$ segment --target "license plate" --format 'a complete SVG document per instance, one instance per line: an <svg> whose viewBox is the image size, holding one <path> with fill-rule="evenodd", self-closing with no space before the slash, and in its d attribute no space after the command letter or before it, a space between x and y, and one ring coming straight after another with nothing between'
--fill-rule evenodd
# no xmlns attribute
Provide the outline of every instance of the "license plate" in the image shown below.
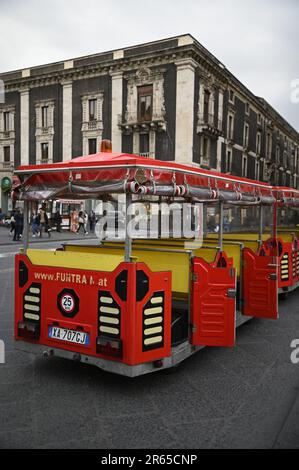
<svg viewBox="0 0 299 470"><path fill-rule="evenodd" d="M62 328L51 326L49 326L48 330L48 334L49 338L62 341L73 343L86 346L89 345L89 335L88 333Z"/></svg>

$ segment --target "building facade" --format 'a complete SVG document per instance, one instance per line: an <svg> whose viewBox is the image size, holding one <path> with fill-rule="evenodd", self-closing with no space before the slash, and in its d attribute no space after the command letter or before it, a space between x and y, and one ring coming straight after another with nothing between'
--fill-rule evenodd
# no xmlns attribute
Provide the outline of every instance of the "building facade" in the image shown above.
<svg viewBox="0 0 299 470"><path fill-rule="evenodd" d="M269 182L299 188L299 134L265 100L254 95L228 71L225 66L191 36L186 35L62 62L1 74L5 87L5 102L0 105L0 179L12 175L12 170L22 164L36 164L63 161L74 157L97 152L102 139L111 139L115 152L128 152L215 170ZM8 194L1 190L0 206L5 212L9 206Z"/></svg>

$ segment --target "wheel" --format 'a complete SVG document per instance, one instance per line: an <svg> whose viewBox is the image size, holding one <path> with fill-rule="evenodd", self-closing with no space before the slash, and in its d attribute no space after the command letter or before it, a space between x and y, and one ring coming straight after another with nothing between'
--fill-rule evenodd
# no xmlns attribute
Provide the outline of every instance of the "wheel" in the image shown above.
<svg viewBox="0 0 299 470"><path fill-rule="evenodd" d="M283 292L285 293L281 293L280 296L280 300L283 300L284 301L288 299L289 293L287 292Z"/></svg>

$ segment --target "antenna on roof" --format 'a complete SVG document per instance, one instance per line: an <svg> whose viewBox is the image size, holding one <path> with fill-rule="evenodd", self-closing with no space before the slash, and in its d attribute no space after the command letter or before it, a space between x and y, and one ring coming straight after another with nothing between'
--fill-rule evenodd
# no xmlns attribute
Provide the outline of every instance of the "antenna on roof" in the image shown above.
<svg viewBox="0 0 299 470"><path fill-rule="evenodd" d="M109 140L102 140L100 150L100 152L108 153L112 153L112 142Z"/></svg>

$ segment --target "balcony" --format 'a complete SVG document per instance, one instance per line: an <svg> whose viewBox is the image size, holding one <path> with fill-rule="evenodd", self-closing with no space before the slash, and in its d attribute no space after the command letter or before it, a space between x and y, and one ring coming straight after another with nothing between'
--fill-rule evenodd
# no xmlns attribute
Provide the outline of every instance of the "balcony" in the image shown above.
<svg viewBox="0 0 299 470"><path fill-rule="evenodd" d="M86 121L82 123L82 131L99 131L103 130L103 122L99 120L93 120L89 121Z"/></svg>
<svg viewBox="0 0 299 470"><path fill-rule="evenodd" d="M8 130L0 132L0 140L5 140L14 139L15 137L15 131L13 130Z"/></svg>
<svg viewBox="0 0 299 470"><path fill-rule="evenodd" d="M165 120L165 110L161 109L154 109L151 116L141 117L137 113L126 113L124 118L122 114L118 115L118 125L121 130L126 134L130 134L134 132L147 131L145 132L154 131L166 131L167 124Z"/></svg>
<svg viewBox="0 0 299 470"><path fill-rule="evenodd" d="M13 171L14 167L14 162L12 161L8 161L10 162L1 162L0 165L0 169L3 170L9 171Z"/></svg>
<svg viewBox="0 0 299 470"><path fill-rule="evenodd" d="M210 114L200 114L198 117L197 133L201 134L205 134L209 137L212 137L217 138L223 134L222 127L222 121L218 119L216 115Z"/></svg>

